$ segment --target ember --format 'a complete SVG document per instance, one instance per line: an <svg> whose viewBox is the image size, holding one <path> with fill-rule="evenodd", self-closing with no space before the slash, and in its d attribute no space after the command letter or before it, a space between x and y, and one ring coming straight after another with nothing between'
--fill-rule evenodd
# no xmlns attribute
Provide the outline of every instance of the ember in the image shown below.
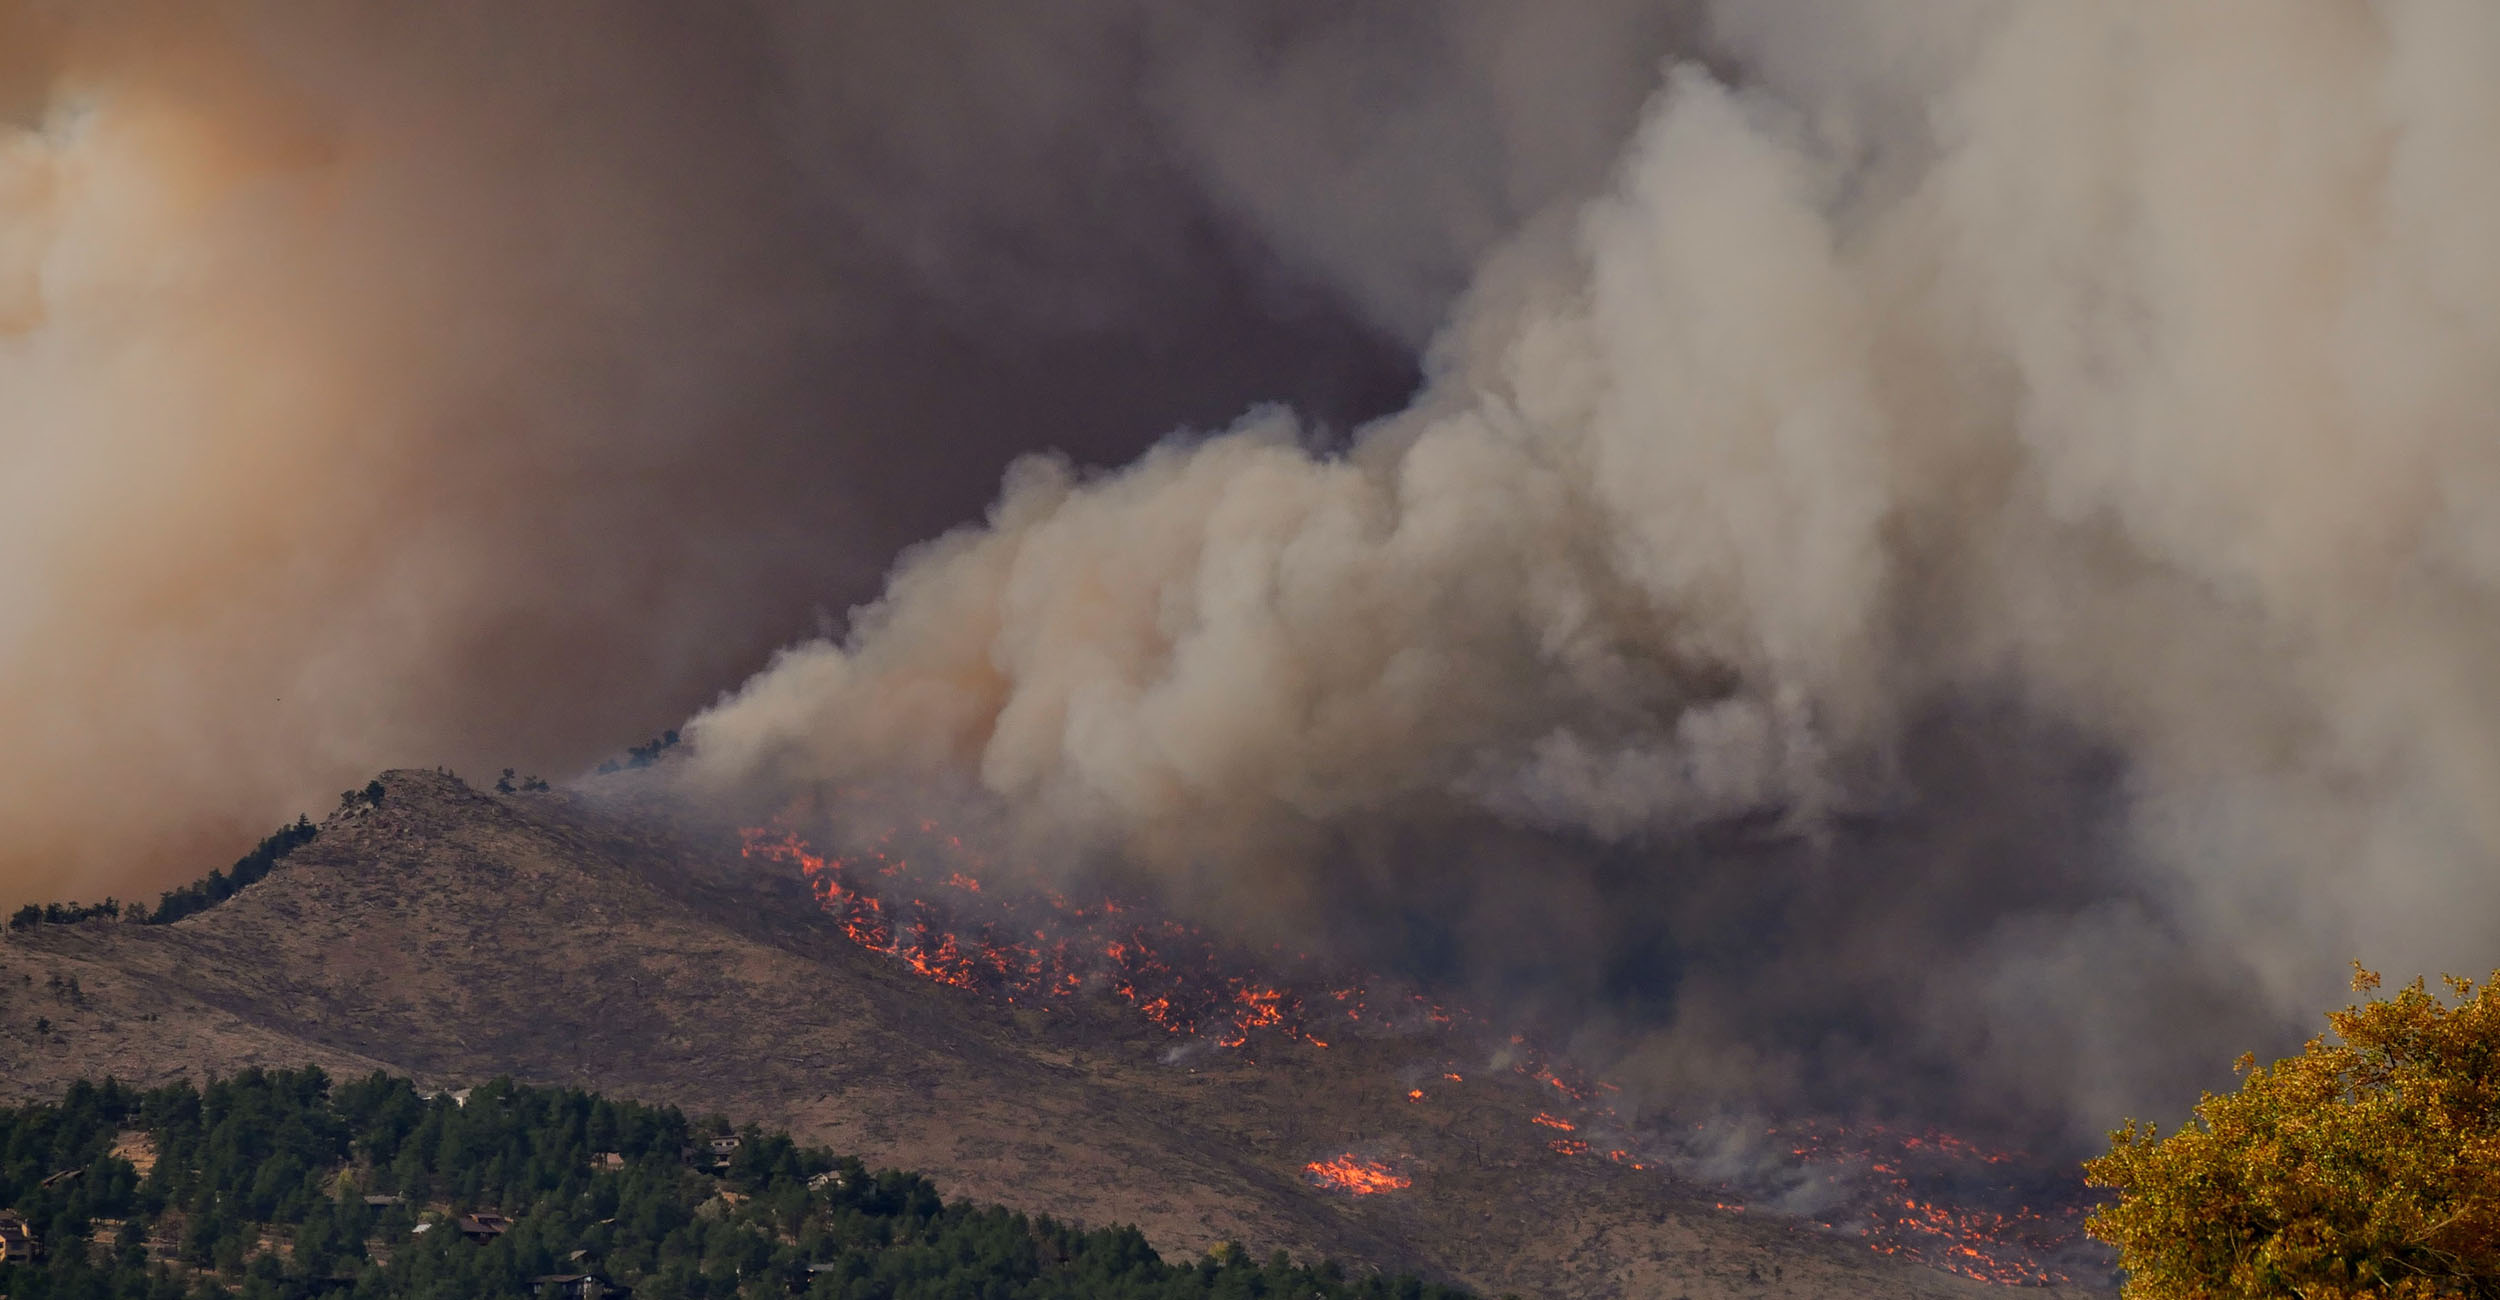
<svg viewBox="0 0 2500 1300"><path fill-rule="evenodd" d="M1762 1135L1787 1149L1779 1170L1734 1189L1750 1195L1787 1195L1820 1184L1826 1208L1810 1216L1830 1231L1858 1238L1877 1253L1898 1256L1984 1281L2015 1285L2056 1285L2105 1269L2108 1261L2079 1231L2088 1207L2081 1184L2070 1176L2047 1177L2021 1155L1986 1149L1941 1132L1908 1133L1878 1125L1844 1128L1826 1121L1769 1127Z"/></svg>
<svg viewBox="0 0 2500 1300"><path fill-rule="evenodd" d="M1413 1184L1411 1178L1398 1174L1388 1164L1361 1159L1351 1152L1327 1161L1314 1161L1305 1166L1306 1176L1317 1186L1343 1190L1355 1195L1367 1195L1408 1188Z"/></svg>
<svg viewBox="0 0 2500 1300"><path fill-rule="evenodd" d="M1312 1032L1324 1018L1362 1019L1368 993L1359 986L1328 993L1334 1008L1308 1006L1299 994L1266 981L1187 924L1151 918L1109 897L1084 907L1053 891L1038 889L1019 901L984 889L982 879L952 863L923 872L913 860L959 858L978 868L959 840L923 825L924 842L907 854L894 831L854 857L822 855L789 831L753 827L741 833L745 857L797 867L821 905L856 945L894 960L926 979L994 997L1011 1005L1059 1009L1090 989L1108 992L1175 1037L1206 1035L1224 1047L1244 1047L1257 1030L1324 1049L1328 1041ZM1447 1023L1447 1012L1420 999L1417 1014Z"/></svg>
<svg viewBox="0 0 2500 1300"><path fill-rule="evenodd" d="M794 867L848 940L925 978L1019 1006L1065 1009L1087 995L1114 997L1166 1033L1242 1050L1258 1036L1324 1049L1338 1032L1377 1034L1451 1027L1463 1019L1480 1034L1491 1027L1417 995L1384 996L1374 984L1307 968L1309 997L1191 927L1109 897L1083 905L1037 882L1022 890L984 887L988 869L959 840L923 823L917 837L895 830L852 857L821 855L788 830L754 829L741 833L747 858ZM2076 1180L2044 1181L2022 1157L1985 1150L1946 1134L1810 1123L1753 1132L1785 1152L1757 1179L1723 1189L1749 1199L1789 1202L1803 1188L1825 1209L1809 1216L1827 1230L1859 1239L1869 1248L1992 1283L2058 1284L2100 1266L2079 1231L2084 1208ZM1528 1123L1560 1133L1543 1144L1557 1156L1597 1156L1632 1172L1678 1163L1677 1143L1651 1127L1629 1124L1600 1098L1620 1090L1549 1059L1523 1034L1512 1034L1504 1051L1509 1069L1538 1094ZM1409 1178L1351 1153L1304 1167L1314 1184L1364 1195L1409 1187ZM1457 1084L1463 1075L1443 1066L1438 1077ZM1405 1100L1420 1103L1424 1090L1409 1087Z"/></svg>

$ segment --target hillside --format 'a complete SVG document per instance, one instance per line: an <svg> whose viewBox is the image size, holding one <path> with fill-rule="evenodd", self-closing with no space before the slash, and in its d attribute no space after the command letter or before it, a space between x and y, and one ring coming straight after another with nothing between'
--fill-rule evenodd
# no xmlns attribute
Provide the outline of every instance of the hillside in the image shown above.
<svg viewBox="0 0 2500 1300"><path fill-rule="evenodd" d="M550 1295L591 1300L629 1293L653 1300L805 1295L810 1300L1255 1300L1466 1300L1465 1294L1402 1275L1351 1275L1331 1261L1306 1267L1229 1248L1196 1261L1162 1261L1133 1227L1081 1231L1047 1218L943 1199L927 1179L799 1145L751 1126L736 1133L677 1111L499 1080L478 1088L423 1096L408 1081L378 1074L336 1085L311 1067L137 1091L115 1083L75 1085L61 1101L0 1110L0 1241L0 1294L26 1300L163 1300L232 1294L255 1300L345 1295L350 1300Z"/></svg>
<svg viewBox="0 0 2500 1300"><path fill-rule="evenodd" d="M334 815L316 838L235 898L172 925L50 924L10 935L1 949L0 1102L45 1098L83 1075L152 1086L186 1075L316 1063L342 1079L382 1069L444 1087L505 1075L730 1116L883 1165L920 1170L957 1195L1091 1224L1134 1223L1164 1252L1189 1256L1235 1238L1258 1254L1332 1255L1500 1292L1569 1295L1971 1297L1994 1289L1762 1216L1721 1212L1708 1192L1651 1171L1558 1156L1535 1125L1537 1082L1507 1075L1435 1087L1426 1105L1407 1095L1434 1045L1407 1039L1343 1038L1325 1051L1294 1043L1167 1064L1161 1033L1113 1014L1041 1017L921 980L848 942L796 875L741 859L734 838L691 835L572 791L492 795L435 772L385 773L380 803ZM1312 1185L1306 1165L1353 1151L1395 1157L1413 1186L1366 1197Z"/></svg>

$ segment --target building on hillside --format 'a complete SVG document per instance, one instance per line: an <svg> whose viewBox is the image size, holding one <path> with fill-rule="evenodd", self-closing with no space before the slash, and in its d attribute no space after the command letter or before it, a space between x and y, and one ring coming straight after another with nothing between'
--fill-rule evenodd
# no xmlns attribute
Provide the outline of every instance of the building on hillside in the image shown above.
<svg viewBox="0 0 2500 1300"><path fill-rule="evenodd" d="M620 1286L597 1274L549 1274L532 1279L533 1294L543 1296L551 1293L562 1300L616 1300L630 1295L630 1289Z"/></svg>
<svg viewBox="0 0 2500 1300"><path fill-rule="evenodd" d="M735 1136L713 1137L705 1141L684 1146L681 1150L681 1156L685 1164L696 1169L718 1172L727 1170L735 1153L741 1145L741 1139Z"/></svg>
<svg viewBox="0 0 2500 1300"><path fill-rule="evenodd" d="M29 1262L42 1258L43 1248L39 1237L23 1216L13 1211L0 1210L0 1262Z"/></svg>
<svg viewBox="0 0 2500 1300"><path fill-rule="evenodd" d="M481 1212L459 1216L458 1225L459 1231L472 1242L482 1244L502 1235L510 1229L510 1221L500 1214Z"/></svg>

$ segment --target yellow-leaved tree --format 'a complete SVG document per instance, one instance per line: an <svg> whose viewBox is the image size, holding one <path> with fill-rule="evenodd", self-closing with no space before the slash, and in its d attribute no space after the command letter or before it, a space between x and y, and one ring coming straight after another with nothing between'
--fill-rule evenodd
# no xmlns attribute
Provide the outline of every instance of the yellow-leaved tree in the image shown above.
<svg viewBox="0 0 2500 1300"><path fill-rule="evenodd" d="M2342 1300L2347 1297L2500 1297L2500 991L2451 976L2452 1001L2433 996L2419 979L2394 995L2328 1014L2333 1035L2310 1040L2302 1053L2261 1069L2243 1055L2239 1090L2205 1097L2186 1126L2165 1138L2134 1121L2112 1134L2112 1150L2084 1166L2089 1180L2118 1194L2087 1221L2091 1234L2119 1248L2129 1300L2199 1300L2248 1297ZM2354 991L2376 990L2380 977L2355 964Z"/></svg>

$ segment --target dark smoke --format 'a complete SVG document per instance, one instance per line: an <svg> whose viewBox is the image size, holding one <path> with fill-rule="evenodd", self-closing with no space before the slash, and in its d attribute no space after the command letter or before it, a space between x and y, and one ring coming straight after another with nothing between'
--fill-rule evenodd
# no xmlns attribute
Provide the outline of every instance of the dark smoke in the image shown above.
<svg viewBox="0 0 2500 1300"><path fill-rule="evenodd" d="M978 510L1007 459L1038 447L1117 464L1178 426L1219 427L1255 401L1290 401L1326 439L1406 399L1419 342L1486 247L1557 194L1594 185L1645 91L1666 27L1636 5L1597 6L1559 27L1499 4L1267 5L1184 21L1157 4L304 6L246 3L89 6L0 2L0 390L10 398L0 496L0 727L12 738L1 790L0 899L139 893L196 874L386 763L570 771L672 723L822 617L870 594L896 550Z"/></svg>
<svg viewBox="0 0 2500 1300"><path fill-rule="evenodd" d="M1700 23L1663 4L986 5L76 6L0 0L0 728L9 736L0 878L17 898L140 892L197 872L386 763L572 771L740 686L690 725L699 788L759 799L861 779L948 788L1061 862L1132 873L1247 928L1309 935L1545 1024L1656 1096L1957 1115L2023 1132L2088 1136L2121 1109L2170 1109L2220 1062L2308 1021L2354 955L2396 971L2483 968L2500 907L2498 786L2500 253L2498 18L2443 4L1727 4Z"/></svg>
<svg viewBox="0 0 2500 1300"><path fill-rule="evenodd" d="M841 633L796 646L690 726L709 789L920 777L960 782L1064 861L1121 862L1201 909L1341 940L1549 1021L1665 1096L1953 1115L2087 1141L2124 1110L2172 1112L2232 1056L2310 1022L2355 956L2405 972L2485 969L2500 913L2500 700L2486 683L2500 641L2498 180L2484 143L2500 128L2500 17L2448 5L1939 3L1725 5L1706 62L1671 67L1599 198L1551 208L1487 254L1432 347L1419 400L1340 445L1273 409L1095 475L1046 457L1014 464L986 521L913 550Z"/></svg>

